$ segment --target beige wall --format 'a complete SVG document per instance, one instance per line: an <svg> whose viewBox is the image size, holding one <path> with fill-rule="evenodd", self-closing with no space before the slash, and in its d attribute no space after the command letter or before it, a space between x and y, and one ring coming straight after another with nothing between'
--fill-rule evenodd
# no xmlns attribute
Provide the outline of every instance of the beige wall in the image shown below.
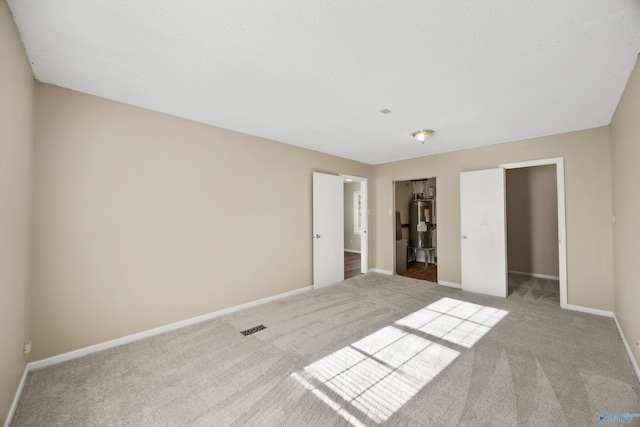
<svg viewBox="0 0 640 427"><path fill-rule="evenodd" d="M34 231L32 318L33 356L35 360L221 309L311 285L312 281L312 172L342 173L371 178L371 166L227 130L217 128L39 83L36 87L36 109L34 197Z"/></svg>
<svg viewBox="0 0 640 427"><path fill-rule="evenodd" d="M0 424L5 419L28 360L22 353L23 343L29 340L29 271L32 153L33 117L34 113L33 76L21 41L6 2L1 0L0 5L0 282Z"/></svg>
<svg viewBox="0 0 640 427"><path fill-rule="evenodd" d="M614 279L614 311L634 355L636 361L640 366L640 348L636 343L640 341L640 200L639 194L640 174L640 63L638 61L631 75L611 123L612 189L613 211L616 221L613 227Z"/></svg>
<svg viewBox="0 0 640 427"><path fill-rule="evenodd" d="M544 165L544 166L510 169L506 171L506 190L508 269L514 271L546 275L559 277L557 202L556 165Z"/></svg>
<svg viewBox="0 0 640 427"><path fill-rule="evenodd" d="M506 163L556 157L565 157L565 177L567 228L568 303L588 307L605 310L613 310L611 212L609 200L611 196L609 127L594 129L475 149L454 152L374 166L375 208L376 249L375 264L377 268L392 271L394 258L393 219L386 211L394 209L392 185L393 181L433 176L437 178L438 251L438 275L440 280L460 284L460 250L459 173L465 171L497 167L500 163ZM597 201L598 209L587 209Z"/></svg>
<svg viewBox="0 0 640 427"><path fill-rule="evenodd" d="M410 201L414 199L413 187L410 181L395 182L395 211L400 213L401 224L409 224L410 220L409 213L409 207ZM409 227L402 227L402 236L408 243L409 235Z"/></svg>
<svg viewBox="0 0 640 427"><path fill-rule="evenodd" d="M362 185L358 182L344 183L344 245L345 249L361 252L361 235L354 232L354 192L360 191Z"/></svg>

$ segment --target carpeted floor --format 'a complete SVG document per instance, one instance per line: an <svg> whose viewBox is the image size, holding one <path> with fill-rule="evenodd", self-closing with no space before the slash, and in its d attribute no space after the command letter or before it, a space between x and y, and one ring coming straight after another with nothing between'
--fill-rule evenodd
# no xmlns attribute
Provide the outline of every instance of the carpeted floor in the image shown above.
<svg viewBox="0 0 640 427"><path fill-rule="evenodd" d="M508 296L512 299L521 299L527 301L535 301L548 303L559 306L560 304L559 281L545 278L539 278L517 274L508 274Z"/></svg>
<svg viewBox="0 0 640 427"><path fill-rule="evenodd" d="M317 291L313 291L29 373L12 426L181 425L224 426L358 426L362 425L443 426L469 425L574 426L600 425L599 414L640 413L640 388L612 319L561 309L555 304L515 297L504 299L476 295L405 277L368 274ZM267 328L246 337L239 332L261 324ZM630 425L640 425L640 418L635 418Z"/></svg>

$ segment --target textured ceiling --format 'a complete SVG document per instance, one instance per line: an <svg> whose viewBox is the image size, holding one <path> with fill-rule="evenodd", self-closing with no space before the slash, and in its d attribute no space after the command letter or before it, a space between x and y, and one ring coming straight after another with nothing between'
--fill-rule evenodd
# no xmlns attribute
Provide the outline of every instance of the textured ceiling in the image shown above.
<svg viewBox="0 0 640 427"><path fill-rule="evenodd" d="M373 164L608 125L640 50L640 2L636 0L493 0L482 1L280 0L226 0L206 1L8 0L36 77L40 81L197 121ZM423 145L412 139L411 132L423 128L436 129L436 136Z"/></svg>

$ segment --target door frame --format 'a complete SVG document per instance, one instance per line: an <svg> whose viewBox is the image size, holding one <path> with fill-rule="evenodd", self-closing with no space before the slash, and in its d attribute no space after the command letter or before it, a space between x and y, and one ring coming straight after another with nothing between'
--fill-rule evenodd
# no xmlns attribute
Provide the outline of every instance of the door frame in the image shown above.
<svg viewBox="0 0 640 427"><path fill-rule="evenodd" d="M368 182L367 178L345 174L340 174L340 175L346 183L346 179L350 179L353 182L360 182L360 189L362 200L363 222L363 229L360 235L361 243L361 273L368 273L368 221L369 212L368 203Z"/></svg>
<svg viewBox="0 0 640 427"><path fill-rule="evenodd" d="M557 214L558 224L559 281L560 301L561 308L568 308L567 299L567 261L566 228L565 182L564 163L564 157L551 158L511 163L501 164L498 166L505 169L511 169L550 165L556 165L556 171L557 203L558 210Z"/></svg>
<svg viewBox="0 0 640 427"><path fill-rule="evenodd" d="M437 186L438 175L435 175L424 178L418 178L396 179L391 182L392 192L393 210L389 211L389 215L392 215L393 231L394 236L397 228L395 211L397 200L396 187L396 183L403 182L426 181L430 179L436 180L436 191L434 199L434 214L437 220L436 225L436 229L439 223L438 214L438 208L437 197L438 193ZM393 270L385 274L398 275L397 270L397 262L395 239L394 237L392 247L393 263ZM439 280L435 283L445 286L451 286L450 282L443 282ZM436 248L438 247L437 242L437 232L436 235ZM438 261L441 262L442 258ZM453 287L459 287L458 285Z"/></svg>

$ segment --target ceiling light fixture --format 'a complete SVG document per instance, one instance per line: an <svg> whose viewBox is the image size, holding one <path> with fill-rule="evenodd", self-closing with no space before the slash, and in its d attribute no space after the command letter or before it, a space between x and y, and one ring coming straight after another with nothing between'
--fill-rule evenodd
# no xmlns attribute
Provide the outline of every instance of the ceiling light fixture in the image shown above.
<svg viewBox="0 0 640 427"><path fill-rule="evenodd" d="M415 139L424 144L427 139L431 137L435 134L434 130L427 129L425 130L419 130L412 133L412 135Z"/></svg>

